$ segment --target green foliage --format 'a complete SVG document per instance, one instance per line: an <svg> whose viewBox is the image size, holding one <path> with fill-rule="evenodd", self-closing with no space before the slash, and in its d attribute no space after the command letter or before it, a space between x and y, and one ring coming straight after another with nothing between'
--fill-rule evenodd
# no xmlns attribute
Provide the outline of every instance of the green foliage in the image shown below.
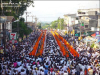
<svg viewBox="0 0 100 75"><path fill-rule="evenodd" d="M22 36L27 35L31 33L32 32L31 28L28 28L24 21L25 21L24 18L22 18L18 21L20 22L13 22L12 25L13 32L18 32L18 24L19 26L19 37L24 37Z"/></svg>
<svg viewBox="0 0 100 75"><path fill-rule="evenodd" d="M50 28L50 25L45 25L41 27L44 29L49 28Z"/></svg>
<svg viewBox="0 0 100 75"><path fill-rule="evenodd" d="M56 20L52 22L51 24L52 26L50 27L56 29L57 28L57 24L58 22Z"/></svg>
<svg viewBox="0 0 100 75"><path fill-rule="evenodd" d="M58 23L57 28L58 29L60 29L60 23Z"/></svg>
<svg viewBox="0 0 100 75"><path fill-rule="evenodd" d="M94 43L89 47L93 48L95 44Z"/></svg>
<svg viewBox="0 0 100 75"><path fill-rule="evenodd" d="M42 27L41 28L41 23L39 22L38 21L37 26L40 30Z"/></svg>
<svg viewBox="0 0 100 75"><path fill-rule="evenodd" d="M3 7L3 9L4 13L3 11L4 15L9 16L14 16L15 20L16 19L20 16L24 14L24 12L28 6L29 7L31 5L33 5L33 0L11 0L13 4L14 3L19 3L17 4L21 3L21 7ZM10 0L2 0L3 3L9 3ZM7 9L7 11L11 10L11 12L6 12ZM1 0L0 2L0 6L1 6ZM2 10L1 7L0 8L0 10ZM1 12L0 15L2 14Z"/></svg>
<svg viewBox="0 0 100 75"><path fill-rule="evenodd" d="M60 29L60 26L62 30L63 29L64 21L64 19L58 19L52 22L51 23L51 28L56 29Z"/></svg>

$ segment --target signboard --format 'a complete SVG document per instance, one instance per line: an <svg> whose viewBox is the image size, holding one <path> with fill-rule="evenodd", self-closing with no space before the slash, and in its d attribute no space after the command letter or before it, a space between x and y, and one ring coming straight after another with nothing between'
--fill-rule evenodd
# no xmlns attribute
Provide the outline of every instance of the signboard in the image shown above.
<svg viewBox="0 0 100 75"><path fill-rule="evenodd" d="M12 40L16 40L17 38L17 33L10 33L10 39Z"/></svg>
<svg viewBox="0 0 100 75"><path fill-rule="evenodd" d="M18 42L16 41L18 40L9 40L9 43L13 44Z"/></svg>

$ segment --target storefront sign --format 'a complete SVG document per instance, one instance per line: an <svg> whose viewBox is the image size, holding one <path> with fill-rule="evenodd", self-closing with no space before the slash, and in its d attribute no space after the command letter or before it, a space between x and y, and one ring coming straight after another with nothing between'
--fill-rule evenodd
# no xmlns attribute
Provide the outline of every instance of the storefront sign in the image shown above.
<svg viewBox="0 0 100 75"><path fill-rule="evenodd" d="M17 33L10 33L10 40L16 40L17 38Z"/></svg>

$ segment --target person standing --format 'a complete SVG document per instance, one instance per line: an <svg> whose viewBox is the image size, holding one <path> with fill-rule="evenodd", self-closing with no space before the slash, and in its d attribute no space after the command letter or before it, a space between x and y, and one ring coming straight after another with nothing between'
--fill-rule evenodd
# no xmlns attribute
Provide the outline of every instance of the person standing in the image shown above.
<svg viewBox="0 0 100 75"><path fill-rule="evenodd" d="M80 67L78 63L77 62L76 69L76 75L80 75Z"/></svg>

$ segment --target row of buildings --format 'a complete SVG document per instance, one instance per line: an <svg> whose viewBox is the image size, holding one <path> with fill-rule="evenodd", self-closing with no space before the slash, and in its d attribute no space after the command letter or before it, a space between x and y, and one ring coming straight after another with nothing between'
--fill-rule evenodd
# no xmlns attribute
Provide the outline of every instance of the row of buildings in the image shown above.
<svg viewBox="0 0 100 75"><path fill-rule="evenodd" d="M76 34L77 34L81 35L78 33L82 32L80 33L84 33L82 35L87 34L85 35L89 35L89 33L97 31L100 31L100 8L92 8L90 9L78 9L77 13L75 14L65 14L64 17L64 25L66 26L67 25L66 29L68 30L66 31L72 31L74 29Z"/></svg>

